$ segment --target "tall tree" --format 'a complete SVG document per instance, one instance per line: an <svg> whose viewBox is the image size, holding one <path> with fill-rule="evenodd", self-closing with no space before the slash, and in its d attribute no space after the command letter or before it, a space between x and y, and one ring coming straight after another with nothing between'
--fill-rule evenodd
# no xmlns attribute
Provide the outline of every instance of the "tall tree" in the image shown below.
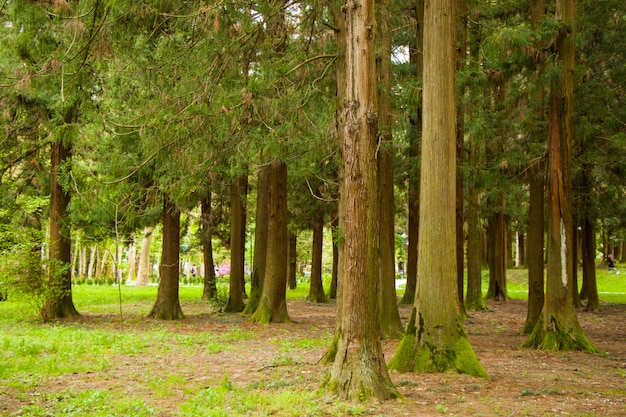
<svg viewBox="0 0 626 417"><path fill-rule="evenodd" d="M230 202L231 212L230 255L229 299L224 311L233 312L242 312L245 307L243 296L245 289L243 285L244 280L245 246L244 240L245 232L244 214L246 205L244 201L247 191L247 174L240 174L235 176L231 184Z"/></svg>
<svg viewBox="0 0 626 417"><path fill-rule="evenodd" d="M534 330L523 346L528 347L535 347L545 350L564 350L579 349L594 352L598 351L589 340L580 326L574 308L572 293L569 288L573 274L572 249L573 230L572 213L572 158L573 132L575 48L576 20L576 0L557 0L555 15L558 24L555 36L555 48L559 67L557 73L552 77L550 87L550 122L548 144L548 248L547 283L545 301L542 314Z"/></svg>
<svg viewBox="0 0 626 417"><path fill-rule="evenodd" d="M378 128L375 51L375 40L377 31L374 0L347 0L343 8L346 32L345 75L345 92L341 120L340 144L343 166L343 180L340 189L341 195L340 211L344 250L340 258L341 279L338 303L340 307L337 340L332 370L322 390L339 398L366 399L371 397L383 399L397 397L398 393L391 381L384 361L379 331L377 293L379 276L378 253L378 229L379 211L376 149L378 144Z"/></svg>
<svg viewBox="0 0 626 417"><path fill-rule="evenodd" d="M268 173L268 232L267 250L264 281L258 307L251 317L251 320L259 323L282 322L289 321L286 302L287 267L288 233L287 186L287 166L282 161L275 159L270 163Z"/></svg>
<svg viewBox="0 0 626 417"><path fill-rule="evenodd" d="M380 150L378 154L378 167L380 202L380 234L379 249L380 253L379 314L379 324L383 338L400 338L403 330L398 308L395 280L395 227L394 172L394 155L392 127L391 88L392 83L391 60L392 32L390 28L391 10L389 0L377 0L377 6L378 16L379 51L378 68L378 122Z"/></svg>
<svg viewBox="0 0 626 417"><path fill-rule="evenodd" d="M462 322L458 296L456 262L449 263L441 262L441 255L455 245L456 239L455 209L456 205L456 82L456 18L457 0L425 0L423 122L420 222L420 235L416 302L404 337L389 366L392 370L409 371L443 372L449 370L481 376L486 376L466 336Z"/></svg>
<svg viewBox="0 0 626 417"><path fill-rule="evenodd" d="M203 257L204 269L202 301L214 300L217 296L217 286L215 274L215 267L213 255L212 234L213 225L211 219L211 201L212 192L208 189L207 196L201 200L201 216L200 229Z"/></svg>
<svg viewBox="0 0 626 417"><path fill-rule="evenodd" d="M324 211L319 209L314 215L313 222L312 255L309 293L306 299L311 302L320 303L326 301L326 297L323 286L322 273L323 238L324 220Z"/></svg>
<svg viewBox="0 0 626 417"><path fill-rule="evenodd" d="M159 269L160 277L156 301L148 317L166 320L176 320L183 319L184 315L180 304L179 295L180 248L180 209L164 195L163 212L163 234L162 251Z"/></svg>

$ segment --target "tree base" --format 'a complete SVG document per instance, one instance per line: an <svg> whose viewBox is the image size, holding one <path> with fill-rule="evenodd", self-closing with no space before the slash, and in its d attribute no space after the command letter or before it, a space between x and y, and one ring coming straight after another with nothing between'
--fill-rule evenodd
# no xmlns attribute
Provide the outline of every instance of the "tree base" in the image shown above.
<svg viewBox="0 0 626 417"><path fill-rule="evenodd" d="M547 351L563 351L578 350L593 353L601 353L593 344L584 333L578 324L573 324L564 326L552 315L549 325L544 325L544 319L543 314L539 319L533 331L526 342L521 346L524 348L534 348Z"/></svg>
<svg viewBox="0 0 626 417"><path fill-rule="evenodd" d="M185 318L179 303L172 306L168 306L163 304L157 303L152 309L150 313L146 317L161 320L181 320Z"/></svg>
<svg viewBox="0 0 626 417"><path fill-rule="evenodd" d="M280 308L275 311L271 308L268 298L262 298L259 303L258 307L254 313L250 318L250 321L262 324L269 324L270 322L274 322L281 323L290 322L290 319L286 310L286 305L284 309Z"/></svg>

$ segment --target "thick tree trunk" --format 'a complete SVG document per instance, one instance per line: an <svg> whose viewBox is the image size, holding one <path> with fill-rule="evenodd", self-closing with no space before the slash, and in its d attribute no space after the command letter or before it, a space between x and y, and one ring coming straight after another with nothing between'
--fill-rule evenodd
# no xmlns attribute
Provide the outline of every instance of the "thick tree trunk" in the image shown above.
<svg viewBox="0 0 626 417"><path fill-rule="evenodd" d="M268 232L265 273L261 296L257 309L251 317L252 321L266 324L272 322L286 322L290 320L288 315L286 302L287 260L285 256L288 249L288 221L287 198L287 165L281 161L275 160L270 163L268 175Z"/></svg>
<svg viewBox="0 0 626 417"><path fill-rule="evenodd" d="M201 221L200 225L201 229L201 239L203 255L204 269L202 300L205 301L213 300L217 298L217 286L215 274L215 265L213 256L212 239L212 226L211 221L212 199L212 192L209 190L206 197L201 200Z"/></svg>
<svg viewBox="0 0 626 417"><path fill-rule="evenodd" d="M475 375L486 376L465 334L458 297L456 262L442 262L442 256L456 243L456 177L456 91L455 68L456 56L455 41L457 0L426 0L425 5L423 106L424 110L422 153L419 260L416 303L405 335L389 367L401 371L443 372L449 370Z"/></svg>
<svg viewBox="0 0 626 417"><path fill-rule="evenodd" d="M379 210L376 150L378 143L375 48L375 39L377 31L374 0L364 0L358 3L347 1L344 7L346 35L346 85L343 103L343 122L340 144L344 173L341 187L344 217L343 222L345 245L340 266L342 270L341 294L338 335L335 359L329 378L325 382L324 389L335 398L364 400L370 398L387 399L399 396L388 374L382 350L378 320L377 289L380 275L378 258Z"/></svg>
<svg viewBox="0 0 626 417"><path fill-rule="evenodd" d="M180 244L180 210L166 197L164 197L163 220L163 236L161 262L159 267L160 275L157 297L156 301L148 317L165 320L178 320L184 318L179 299Z"/></svg>
<svg viewBox="0 0 626 417"><path fill-rule="evenodd" d="M71 155L71 147L69 138L62 137L51 144L51 170L50 184L51 188L50 201L49 231L50 235L49 246L49 256L46 270L47 274L46 295L41 312L42 319L46 321L66 317L71 317L79 315L73 303L71 277L71 235L69 223L66 219L68 206L70 202L70 194L65 191L59 179L61 168L70 163Z"/></svg>
<svg viewBox="0 0 626 417"><path fill-rule="evenodd" d="M251 278L251 287L250 296L247 304L244 310L244 314L251 314L255 312L258 306L262 291L266 267L268 228L268 205L269 201L268 192L268 176L269 168L266 166L260 168L257 174L257 195L256 212L253 262Z"/></svg>
<svg viewBox="0 0 626 417"><path fill-rule="evenodd" d="M231 184L230 204L231 210L230 255L229 301L224 310L228 312L242 312L245 307L243 296L245 289L243 285L244 279L244 260L245 246L244 237L245 225L243 224L245 205L243 201L246 195L247 176L244 174L235 177Z"/></svg>
<svg viewBox="0 0 626 417"><path fill-rule="evenodd" d="M321 303L326 301L326 298L323 287L322 274L322 263L323 241L324 212L321 210L314 215L313 224L312 257L309 292L307 298L308 301L316 303Z"/></svg>
<svg viewBox="0 0 626 417"><path fill-rule="evenodd" d="M287 276L288 288L292 290L296 289L297 287L297 235L290 230L289 234L288 261L287 272Z"/></svg>
<svg viewBox="0 0 626 417"><path fill-rule="evenodd" d="M530 194L529 199L528 251L528 295L527 318L521 333L530 334L533 330L540 317L544 302L544 183L542 173L536 172L531 175L529 190Z"/></svg>
<svg viewBox="0 0 626 417"><path fill-rule="evenodd" d="M137 278L135 284L137 286L145 286L149 284L150 262L150 250L154 228L151 226L145 227L142 239L140 252L138 266Z"/></svg>
<svg viewBox="0 0 626 417"><path fill-rule="evenodd" d="M545 350L565 350L578 349L594 352L598 351L584 333L579 324L573 304L572 293L569 288L573 274L572 249L573 230L572 213L572 162L575 49L574 38L575 34L576 0L556 0L556 19L562 23L558 28L555 41L558 59L563 64L563 73L553 81L550 98L550 130L548 146L548 253L546 296L542 315L524 347L535 347Z"/></svg>
<svg viewBox="0 0 626 417"><path fill-rule="evenodd" d="M408 220L407 235L408 243L407 248L406 285L404 294L400 304L407 305L412 305L415 301L417 273L418 242L419 234L419 196L420 168L415 168L409 173L408 184ZM416 25L415 43L410 46L409 53L410 63L415 66L416 78L421 79L423 75L423 51L424 5L423 0L417 0L414 9ZM410 118L411 128L409 135L409 159L412 166L419 167L418 160L420 156L420 140L422 132L422 102L418 99L415 116Z"/></svg>
<svg viewBox="0 0 626 417"><path fill-rule="evenodd" d="M132 236L132 240L128 247L128 269L126 277L127 282L131 282L135 280L136 276L137 266L137 247L135 241L135 236L133 232Z"/></svg>

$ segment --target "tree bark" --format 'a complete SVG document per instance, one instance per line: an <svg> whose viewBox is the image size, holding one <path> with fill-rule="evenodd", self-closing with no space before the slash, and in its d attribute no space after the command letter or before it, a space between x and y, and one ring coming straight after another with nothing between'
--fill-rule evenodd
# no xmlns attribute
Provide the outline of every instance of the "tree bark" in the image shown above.
<svg viewBox="0 0 626 417"><path fill-rule="evenodd" d="M334 209L335 214L331 220L332 236L332 262L331 279L329 291L329 299L333 300L337 298L338 276L338 269L339 245L337 241L338 237L337 235L337 231L339 224L337 211L338 210Z"/></svg>
<svg viewBox="0 0 626 417"><path fill-rule="evenodd" d="M595 233L595 221L584 215L582 224L583 252L583 283L581 293L581 299L583 293L587 302L585 309L587 311L596 311L600 309L600 306L597 287L595 261L596 250Z"/></svg>
<svg viewBox="0 0 626 417"><path fill-rule="evenodd" d="M339 136L344 173L340 191L344 193L342 210L345 215L343 221L344 249L340 266L342 270L341 295L337 347L333 366L329 377L324 384L324 390L333 397L364 400L369 398L388 399L399 395L392 383L386 368L380 341L377 295L379 276L378 254L379 210L376 149L378 134L375 50L376 25L374 0L364 0L357 2L347 0L344 6L346 37L345 94L343 102L342 132Z"/></svg>
<svg viewBox="0 0 626 417"><path fill-rule="evenodd" d="M266 268L261 297L257 309L251 317L252 321L266 324L272 322L286 322L290 320L288 315L286 301L287 260L286 255L288 248L288 221L287 198L287 167L285 163L276 159L270 163L268 175L268 234L266 256Z"/></svg>
<svg viewBox="0 0 626 417"><path fill-rule="evenodd" d="M160 277L156 302L147 317L165 320L178 320L184 318L179 299L180 244L180 210L166 197L164 197L163 216L163 237L161 261L159 269L160 271Z"/></svg>
<svg viewBox="0 0 626 417"><path fill-rule="evenodd" d="M399 313L395 282L395 235L394 224L395 220L393 140L392 131L392 113L390 97L391 87L391 54L392 32L389 27L390 15L389 0L378 0L378 14L379 56L377 68L378 72L378 133L379 137L378 170L380 202L379 251L379 267L380 271L379 280L379 324L382 337L386 339L401 338L403 329Z"/></svg>
<svg viewBox="0 0 626 417"><path fill-rule="evenodd" d="M323 241L324 211L320 210L314 215L313 224L312 257L309 292L307 298L308 301L316 303L321 303L326 301L326 297L324 291L322 277L322 263Z"/></svg>
<svg viewBox="0 0 626 417"><path fill-rule="evenodd" d="M545 350L565 350L578 349L594 352L598 351L584 333L579 324L573 305L572 292L568 287L571 283L573 273L572 250L573 229L572 214L572 165L574 77L575 61L575 39L576 0L556 0L556 20L560 22L556 35L556 48L558 61L562 64L563 72L557 77L553 77L550 98L550 116L548 150L548 256L546 296L541 318L524 346L535 347Z"/></svg>
<svg viewBox="0 0 626 417"><path fill-rule="evenodd" d="M442 262L442 256L456 243L456 177L456 81L455 77L456 59L455 41L457 0L426 0L425 5L423 106L424 110L423 123L420 223L420 236L416 303L405 335L388 368L403 371L443 372L449 370L481 376L486 376L467 338L462 321L458 295L456 262Z"/></svg>
<svg viewBox="0 0 626 417"><path fill-rule="evenodd" d="M202 301L206 301L217 299L217 286L215 274L215 267L213 255L212 240L212 229L211 214L212 206L212 192L208 189L207 196L201 200L201 220L200 224L201 230L201 239L203 255L204 269Z"/></svg>
<svg viewBox="0 0 626 417"><path fill-rule="evenodd" d="M416 168L409 172L408 185L408 225L407 235L408 243L407 248L406 285L404 294L400 304L405 305L412 305L415 301L417 273L418 242L419 234L419 197L420 169ZM409 53L410 63L415 66L417 79L423 79L423 55L424 5L423 0L417 0L414 9L416 25L415 43L410 46ZM422 132L422 101L418 100L414 117L410 117L411 129L409 136L409 159L412 166L419 167L418 160L420 153L420 140Z"/></svg>
<svg viewBox="0 0 626 417"><path fill-rule="evenodd" d="M243 201L246 194L247 177L244 173L236 176L231 183L230 203L231 211L230 252L229 302L224 309L228 312L242 312L245 307L243 296L245 289L243 285L244 279L244 260L245 246L244 237L245 225L243 224L245 205Z"/></svg>
<svg viewBox="0 0 626 417"><path fill-rule="evenodd" d="M288 288L292 290L296 289L297 287L297 236L294 232L290 231L289 235L288 260L287 275Z"/></svg>
<svg viewBox="0 0 626 417"><path fill-rule="evenodd" d="M140 252L138 266L137 278L135 284L137 286L145 286L149 284L150 262L150 250L154 228L152 226L144 227L144 233L142 239Z"/></svg>
<svg viewBox="0 0 626 417"><path fill-rule="evenodd" d="M69 222L66 221L67 212L70 201L70 194L64 190L59 178L61 169L67 167L71 162L71 139L63 133L51 145L50 187L51 185L49 228L50 237L49 244L49 255L47 269L46 296L40 313L44 322L58 318L79 316L79 314L74 305L72 295L71 270L71 232ZM73 122L70 114L64 122L68 123ZM70 128L64 126L58 128L65 130Z"/></svg>
<svg viewBox="0 0 626 417"><path fill-rule="evenodd" d="M522 330L522 334L530 334L535 327L540 317L544 302L544 187L544 182L542 173L537 171L531 174L529 190L529 214L528 237L528 295L527 316L526 321Z"/></svg>
<svg viewBox="0 0 626 417"><path fill-rule="evenodd" d="M250 296L247 304L244 310L244 314L251 314L255 312L258 306L262 291L266 268L268 229L268 205L269 201L268 192L268 176L269 168L266 166L260 168L257 174L257 193L256 212L253 262L251 278L251 287Z"/></svg>
<svg viewBox="0 0 626 417"><path fill-rule="evenodd" d="M507 297L506 284L506 238L504 216L504 195L500 191L500 201L498 211L490 216L488 234L489 244L489 286L486 298L498 301L506 301Z"/></svg>

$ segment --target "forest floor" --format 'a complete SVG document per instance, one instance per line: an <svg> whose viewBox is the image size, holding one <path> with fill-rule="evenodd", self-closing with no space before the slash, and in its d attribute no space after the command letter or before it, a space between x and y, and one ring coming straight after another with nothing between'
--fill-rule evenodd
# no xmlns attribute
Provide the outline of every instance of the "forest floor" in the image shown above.
<svg viewBox="0 0 626 417"><path fill-rule="evenodd" d="M583 329L602 354L578 352L547 352L519 348L527 338L520 333L526 314L526 302L511 300L505 302L488 302L489 311L472 312L464 327L479 359L489 376L485 378L454 374L391 373L391 377L404 399L346 407L343 414L336 407L327 412L322 404L318 410L320 416L353 415L387 416L626 416L626 304L603 304L601 311L593 313L578 311L578 317ZM165 335L176 335L176 339L163 337L163 343L172 340L184 341L201 332L216 334L228 332L234 335L229 342L234 346L212 352L207 346L186 348L180 344L171 348L144 346L141 354L119 354L109 357L107 367L85 372L68 373L49 378L34 388L39 395L30 394L28 402L51 397L40 394L85 390L107 390L123 395L141 397L158 416L164 417L195 414L181 414L180 404L207 387L228 381L229 386L246 390L267 390L268 394L284 387L313 391L319 387L330 366L319 363L334 332L335 304L311 304L299 299L287 304L292 323L264 325L250 323L244 316L215 312L207 313L205 304L183 305L187 319L179 322L161 322L128 313L122 329L118 317L111 314L93 315L85 314L72 322L59 324L111 330L122 333L161 332ZM24 396L12 398L8 395L0 395L0 415L11 416L24 415ZM390 359L398 346L399 340L383 341L386 360ZM247 415L283 415L251 408ZM401 307L401 318L406 322L411 307ZM227 411L222 414L194 413L198 415L231 415Z"/></svg>

